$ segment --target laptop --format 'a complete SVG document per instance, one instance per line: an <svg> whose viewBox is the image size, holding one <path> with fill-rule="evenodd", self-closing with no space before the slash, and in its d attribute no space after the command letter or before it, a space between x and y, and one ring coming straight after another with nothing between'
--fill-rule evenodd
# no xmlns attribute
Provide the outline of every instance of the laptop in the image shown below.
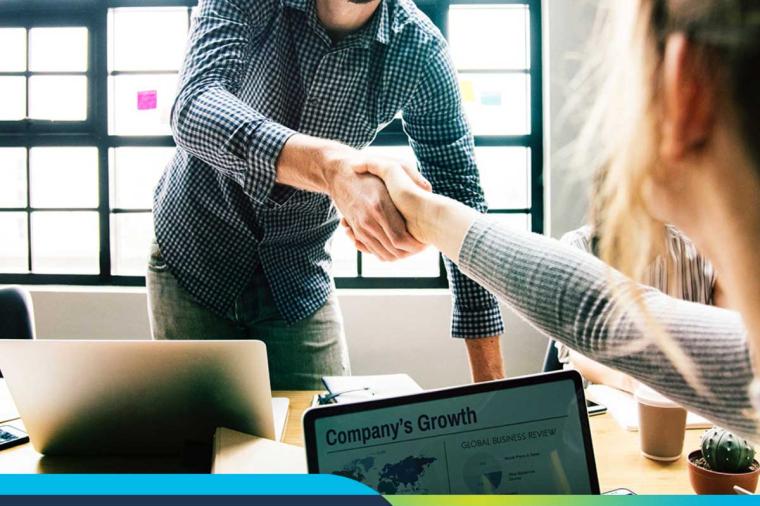
<svg viewBox="0 0 760 506"><path fill-rule="evenodd" d="M35 450L46 455L161 455L180 454L188 443L210 444L216 427L225 427L271 439L280 439L289 408L287 399L272 400L266 349L264 342L254 340L216 341L173 341L39 340L0 340L0 367Z"/></svg>
<svg viewBox="0 0 760 506"><path fill-rule="evenodd" d="M312 408L303 416L308 472L339 475L359 481L384 494L599 494L599 486L581 377L575 370L551 373L433 391L393 398Z"/></svg>

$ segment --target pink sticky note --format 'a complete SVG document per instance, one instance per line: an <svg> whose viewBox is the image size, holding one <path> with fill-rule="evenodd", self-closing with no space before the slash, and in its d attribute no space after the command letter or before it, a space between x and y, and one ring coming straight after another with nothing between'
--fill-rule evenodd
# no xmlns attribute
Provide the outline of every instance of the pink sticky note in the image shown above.
<svg viewBox="0 0 760 506"><path fill-rule="evenodd" d="M137 110L151 110L157 108L157 90L150 90L148 91L139 91L137 94Z"/></svg>

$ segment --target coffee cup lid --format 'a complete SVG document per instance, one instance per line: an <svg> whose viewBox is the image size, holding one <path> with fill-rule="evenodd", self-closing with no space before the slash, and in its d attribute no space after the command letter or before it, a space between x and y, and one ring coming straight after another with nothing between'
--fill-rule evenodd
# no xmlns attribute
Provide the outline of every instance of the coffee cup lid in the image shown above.
<svg viewBox="0 0 760 506"><path fill-rule="evenodd" d="M635 393L635 397L637 401L648 406L664 408L679 408L681 406L667 398L653 389L645 385L640 384Z"/></svg>

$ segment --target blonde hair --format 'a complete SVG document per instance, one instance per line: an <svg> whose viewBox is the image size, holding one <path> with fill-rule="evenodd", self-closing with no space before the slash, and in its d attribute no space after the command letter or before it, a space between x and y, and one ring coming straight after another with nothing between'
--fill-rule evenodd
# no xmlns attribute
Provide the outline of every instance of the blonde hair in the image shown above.
<svg viewBox="0 0 760 506"><path fill-rule="evenodd" d="M684 33L697 51L697 56L705 65L705 78L719 84L721 91L728 90L726 104L735 106L745 140L756 159L760 163L760 131L757 124L760 113L760 0L607 0L599 14L605 18L595 46L606 49L594 64L594 71L585 70L582 81L599 91L580 140L580 153L595 153L593 162L597 167L591 211L601 259L640 283L654 259L665 252L667 237L666 224L654 218L648 209L645 196L647 186L662 176L659 156L660 134L660 76L666 38L670 33ZM704 391L689 358L646 309L640 289L631 282L613 286L619 312L623 308L635 312L646 337L632 346L641 348L654 340L692 387Z"/></svg>
<svg viewBox="0 0 760 506"><path fill-rule="evenodd" d="M603 260L638 281L642 281L648 267L657 255L663 253L666 242L666 224L652 218L644 197L647 185L661 176L658 150L660 143L660 70L666 36L675 32L684 33L699 51L698 55L713 74L704 77L728 87L728 102L742 105L736 108L748 148L760 163L760 131L757 126L760 115L760 26L760 0L609 0L601 12L607 19L598 46L607 48L607 54L597 62L596 73L601 76L601 88L582 136L582 151L590 152L590 143L594 142L596 156L606 164L599 168L592 207L599 241L599 254ZM636 230L636 241L631 241L630 232Z"/></svg>

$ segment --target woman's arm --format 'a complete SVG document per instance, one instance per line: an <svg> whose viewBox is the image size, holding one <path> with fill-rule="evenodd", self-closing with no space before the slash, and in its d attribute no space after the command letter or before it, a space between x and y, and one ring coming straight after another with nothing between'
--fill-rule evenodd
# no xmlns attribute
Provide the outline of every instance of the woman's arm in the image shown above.
<svg viewBox="0 0 760 506"><path fill-rule="evenodd" d="M613 369L572 350L569 350L569 363L572 368L576 370L587 380L593 384L610 386L629 393L634 393L639 383L630 376L619 371Z"/></svg>
<svg viewBox="0 0 760 506"><path fill-rule="evenodd" d="M543 236L516 232L444 197L428 194L416 188L405 174L394 171L376 174L384 179L394 201L407 220L409 231L421 241L433 244L458 263L463 272L496 295L544 333L589 357L623 372L653 387L682 405L752 440L760 441L756 412L752 407L748 393L753 376L745 330L739 313L673 299L654 289L633 286L629 280L597 259ZM652 332L642 324L648 314L670 338L666 342L655 342ZM637 305L620 302L633 295L634 289L647 313L642 313ZM673 365L670 356L677 356L682 363L680 368Z"/></svg>
<svg viewBox="0 0 760 506"><path fill-rule="evenodd" d="M476 219L464 237L458 259L462 271L496 294L542 331L590 358L623 372L653 387L682 405L754 440L760 440L756 413L751 404L749 390L753 377L745 330L739 313L670 298L655 289L633 286L630 281L595 258L541 236L517 233L486 219ZM669 339L665 343L653 337L657 335L643 323L649 315ZM633 296L631 290L639 291L644 314L636 304L622 302ZM672 356L678 357L680 367L675 367Z"/></svg>

